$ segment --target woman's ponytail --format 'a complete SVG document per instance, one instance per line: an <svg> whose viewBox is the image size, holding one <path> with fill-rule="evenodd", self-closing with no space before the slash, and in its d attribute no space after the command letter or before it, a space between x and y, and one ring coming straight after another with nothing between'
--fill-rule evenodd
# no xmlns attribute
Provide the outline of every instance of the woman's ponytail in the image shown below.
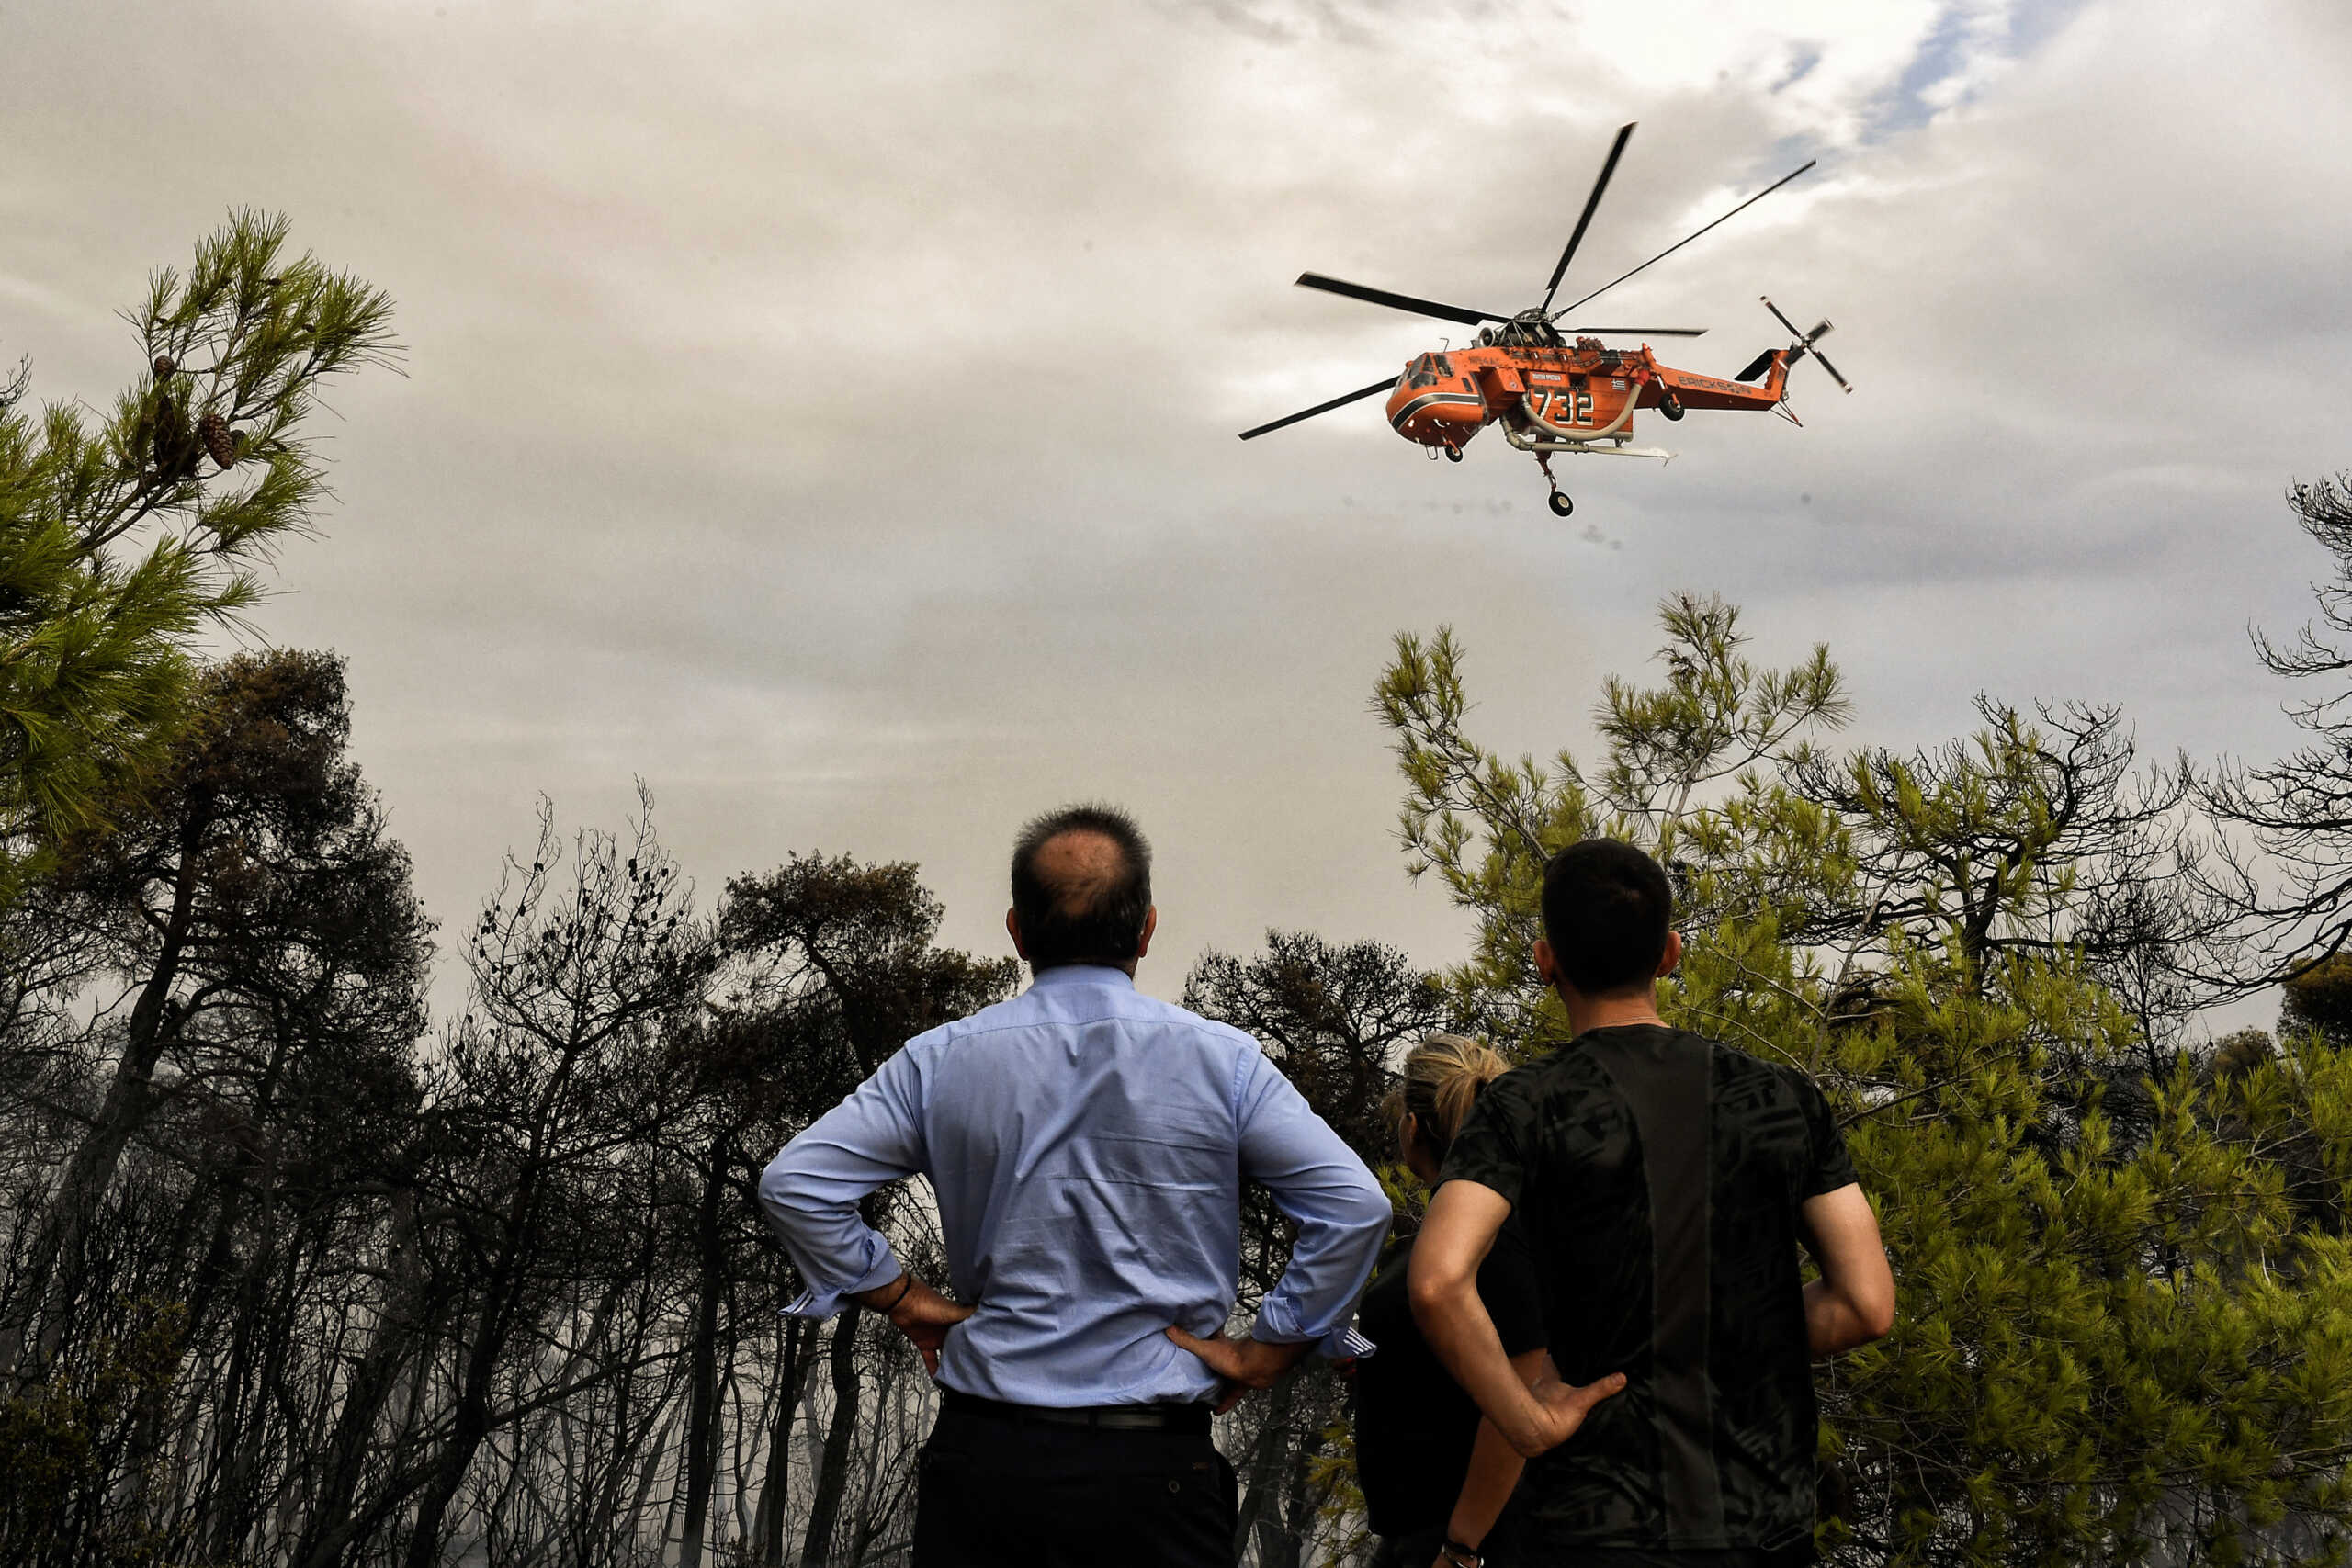
<svg viewBox="0 0 2352 1568"><path fill-rule="evenodd" d="M1510 1069L1510 1063L1490 1046L1466 1036L1443 1032L1429 1034L1405 1059L1398 1087L1389 1099L1390 1113L1403 1139L1405 1115L1414 1117L1420 1143L1432 1157L1442 1161L1484 1086Z"/></svg>

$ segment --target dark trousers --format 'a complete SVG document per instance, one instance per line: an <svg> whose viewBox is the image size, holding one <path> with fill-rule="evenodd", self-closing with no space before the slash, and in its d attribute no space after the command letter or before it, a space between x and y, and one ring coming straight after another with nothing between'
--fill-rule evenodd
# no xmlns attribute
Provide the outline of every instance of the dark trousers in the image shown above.
<svg viewBox="0 0 2352 1568"><path fill-rule="evenodd" d="M1102 1429L1050 1425L1005 1416L944 1408L920 1458L912 1555L915 1568L1234 1568L1238 1508L1237 1476L1204 1431Z"/></svg>
<svg viewBox="0 0 2352 1568"><path fill-rule="evenodd" d="M1418 1531L1378 1538L1379 1545L1371 1561L1370 1568L1431 1568L1445 1537L1445 1528L1439 1526Z"/></svg>
<svg viewBox="0 0 2352 1568"><path fill-rule="evenodd" d="M1446 1535L1445 1526L1440 1525L1401 1534L1376 1538L1379 1541L1369 1568L1432 1568ZM1518 1550L1509 1514L1504 1515L1481 1543L1487 1568L1517 1568L1525 1560Z"/></svg>

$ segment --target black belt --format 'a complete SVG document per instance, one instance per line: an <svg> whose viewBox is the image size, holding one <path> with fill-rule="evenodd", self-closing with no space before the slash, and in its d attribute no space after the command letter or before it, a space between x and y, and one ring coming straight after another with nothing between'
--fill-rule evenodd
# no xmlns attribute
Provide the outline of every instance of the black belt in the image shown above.
<svg viewBox="0 0 2352 1568"><path fill-rule="evenodd" d="M1205 1434L1211 1429L1211 1406L1198 1403L1169 1403L1077 1407L1046 1407L1007 1403L944 1388L943 1404L946 1410L1002 1419L1065 1427L1117 1429L1192 1431Z"/></svg>

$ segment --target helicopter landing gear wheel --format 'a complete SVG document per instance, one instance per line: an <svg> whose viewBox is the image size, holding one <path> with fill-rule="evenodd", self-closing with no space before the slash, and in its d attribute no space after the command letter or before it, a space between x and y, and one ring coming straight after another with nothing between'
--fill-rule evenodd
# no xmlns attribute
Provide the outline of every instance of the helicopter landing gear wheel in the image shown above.
<svg viewBox="0 0 2352 1568"><path fill-rule="evenodd" d="M1464 453L1459 446L1448 445L1442 448L1446 460L1453 463L1458 463L1464 460Z"/></svg>
<svg viewBox="0 0 2352 1568"><path fill-rule="evenodd" d="M1683 405L1675 398L1669 394L1659 403L1659 410L1663 416L1669 421L1679 421L1683 418L1686 411Z"/></svg>
<svg viewBox="0 0 2352 1568"><path fill-rule="evenodd" d="M1538 464L1551 490L1547 503L1555 514L1565 518L1572 513L1575 506L1571 498L1558 489L1556 478L1552 473L1550 452L1540 450L1536 453Z"/></svg>

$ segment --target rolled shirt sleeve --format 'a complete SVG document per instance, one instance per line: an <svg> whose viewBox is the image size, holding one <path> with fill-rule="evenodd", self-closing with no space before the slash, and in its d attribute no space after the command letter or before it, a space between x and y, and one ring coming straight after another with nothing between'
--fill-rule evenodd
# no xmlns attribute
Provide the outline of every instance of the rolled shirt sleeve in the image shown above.
<svg viewBox="0 0 2352 1568"><path fill-rule="evenodd" d="M1299 1227L1287 1269L1261 1302L1252 1337L1277 1344L1319 1341L1322 1353L1338 1358L1360 1353L1368 1347L1350 1331L1353 1309L1392 1223L1391 1203L1368 1168L1260 1051L1245 1051L1236 1093L1242 1172L1268 1188L1281 1211Z"/></svg>
<svg viewBox="0 0 2352 1568"><path fill-rule="evenodd" d="M914 1174L923 1163L922 1080L907 1051L892 1056L852 1095L790 1141L764 1169L758 1187L759 1204L808 1287L786 1310L788 1314L821 1319L834 1314L845 1295L877 1288L899 1277L903 1269L888 1242L858 1216L859 1201L885 1183Z"/></svg>

